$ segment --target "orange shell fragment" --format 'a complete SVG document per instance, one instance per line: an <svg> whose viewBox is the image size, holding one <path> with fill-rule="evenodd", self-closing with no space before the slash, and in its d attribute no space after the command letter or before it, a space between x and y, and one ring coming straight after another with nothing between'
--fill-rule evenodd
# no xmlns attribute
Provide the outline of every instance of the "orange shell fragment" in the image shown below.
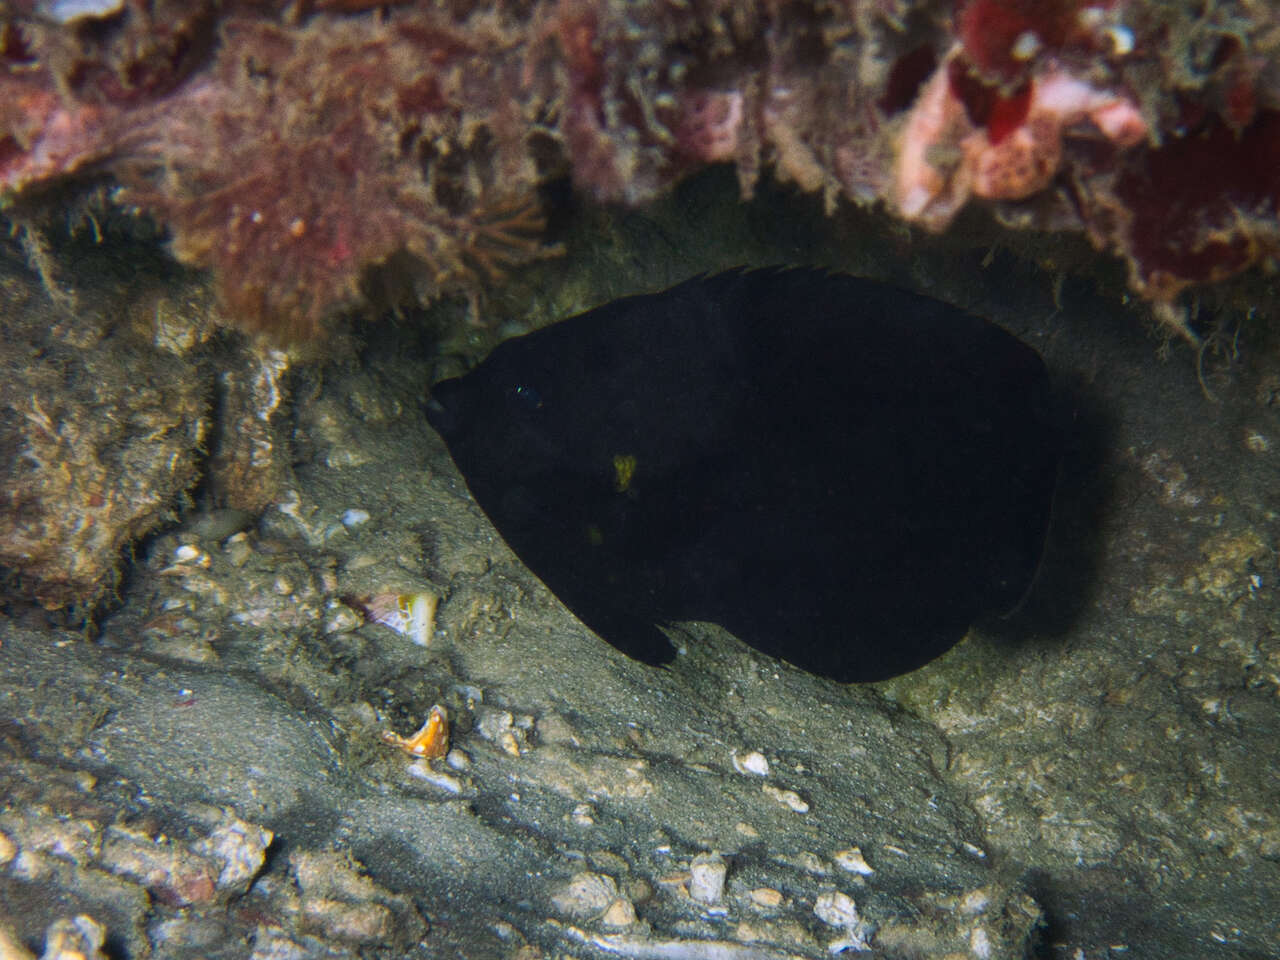
<svg viewBox="0 0 1280 960"><path fill-rule="evenodd" d="M447 711L441 705L435 705L431 709L427 718L422 727L410 737L404 738L389 730L382 733L382 738L386 743L398 747L413 756L428 759L435 759L445 755L449 748L449 729Z"/></svg>

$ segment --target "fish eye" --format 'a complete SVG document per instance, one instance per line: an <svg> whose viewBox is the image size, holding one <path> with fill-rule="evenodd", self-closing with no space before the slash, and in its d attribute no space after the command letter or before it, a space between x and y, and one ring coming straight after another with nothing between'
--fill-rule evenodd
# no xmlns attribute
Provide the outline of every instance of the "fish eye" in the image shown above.
<svg viewBox="0 0 1280 960"><path fill-rule="evenodd" d="M542 397L535 388L526 384L517 384L508 392L516 404L525 410L531 412L541 409L543 405Z"/></svg>

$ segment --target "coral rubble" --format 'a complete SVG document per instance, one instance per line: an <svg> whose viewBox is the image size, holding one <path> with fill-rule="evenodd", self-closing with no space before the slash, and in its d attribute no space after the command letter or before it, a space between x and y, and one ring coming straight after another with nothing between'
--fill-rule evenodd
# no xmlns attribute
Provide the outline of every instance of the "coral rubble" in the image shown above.
<svg viewBox="0 0 1280 960"><path fill-rule="evenodd" d="M620 0L498 0L486 4L328 2L110 3L69 8L26 0L0 9L0 194L18 204L69 178L101 174L123 187L118 199L167 225L179 260L212 269L235 321L291 340L312 337L331 311L359 302L369 268L385 264L407 273L421 298L459 290L474 295L508 268L543 255L538 187L565 171L581 190L600 199L639 204L705 164L733 162L748 194L764 167L828 201L884 202L892 214L940 231L975 197L993 205L1006 224L1081 231L1128 262L1132 287L1166 309L1188 285L1218 280L1274 256L1280 161L1280 20L1274 3L1223 2L1207 7L1136 0L933 0L929 2L625 3Z"/></svg>

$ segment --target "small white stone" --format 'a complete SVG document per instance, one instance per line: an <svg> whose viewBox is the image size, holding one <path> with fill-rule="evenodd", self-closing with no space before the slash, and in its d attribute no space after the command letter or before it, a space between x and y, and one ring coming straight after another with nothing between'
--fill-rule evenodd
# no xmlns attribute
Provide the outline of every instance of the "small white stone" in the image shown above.
<svg viewBox="0 0 1280 960"><path fill-rule="evenodd" d="M1261 432L1255 429L1249 429L1245 435L1245 447L1252 452L1259 453L1265 453L1270 449L1271 443L1269 438Z"/></svg>
<svg viewBox="0 0 1280 960"><path fill-rule="evenodd" d="M174 550L174 561L177 563L190 563L195 561L201 556L202 552L198 547L190 544L182 544Z"/></svg>
<svg viewBox="0 0 1280 960"><path fill-rule="evenodd" d="M751 889L749 896L753 904L762 909L771 910L780 907L783 902L783 896L777 889L766 887Z"/></svg>
<svg viewBox="0 0 1280 960"><path fill-rule="evenodd" d="M825 877L830 875L830 865L814 852L803 850L789 857L780 858L782 862L817 877Z"/></svg>
<svg viewBox="0 0 1280 960"><path fill-rule="evenodd" d="M768 776L771 768L767 759L761 752L751 751L743 754L732 753L732 761L736 771L745 775Z"/></svg>
<svg viewBox="0 0 1280 960"><path fill-rule="evenodd" d="M408 775L418 780L425 782L450 794L457 795L463 791L463 783L456 778L439 770L434 769L426 758L409 764L406 770Z"/></svg>
<svg viewBox="0 0 1280 960"><path fill-rule="evenodd" d="M62 917L50 924L45 933L45 947L41 960L80 960L103 957L102 947L106 938L106 927L85 913L71 917Z"/></svg>
<svg viewBox="0 0 1280 960"><path fill-rule="evenodd" d="M370 514L365 510L358 508L349 508L341 516L341 521L344 527L348 529L353 529L362 525L370 520Z"/></svg>
<svg viewBox="0 0 1280 960"><path fill-rule="evenodd" d="M727 869L727 865L722 857L714 853L704 853L694 857L690 865L689 895L692 899L705 904L716 904L722 899Z"/></svg>
<svg viewBox="0 0 1280 960"><path fill-rule="evenodd" d="M970 933L970 951L977 960L989 960L992 953L992 948L989 936L986 930L981 927L975 927Z"/></svg>
<svg viewBox="0 0 1280 960"><path fill-rule="evenodd" d="M351 632L362 625L363 619L354 611L339 601L331 601L327 606L323 631L327 634L338 634Z"/></svg>
<svg viewBox="0 0 1280 960"><path fill-rule="evenodd" d="M848 929L858 925L860 919L854 900L840 891L829 891L818 896L814 905L814 914L823 922L833 927Z"/></svg>
<svg viewBox="0 0 1280 960"><path fill-rule="evenodd" d="M579 918L599 916L610 907L619 896L616 882L609 876L583 871L573 876L567 884L551 896L552 902L560 912Z"/></svg>
<svg viewBox="0 0 1280 960"><path fill-rule="evenodd" d="M837 852L833 857L836 864L847 871L863 876L869 876L875 872L865 859L859 847L854 847Z"/></svg>
<svg viewBox="0 0 1280 960"><path fill-rule="evenodd" d="M962 896L958 904L958 908L961 913L967 915L976 915L985 912L991 902L990 892L985 887L969 891Z"/></svg>
<svg viewBox="0 0 1280 960"><path fill-rule="evenodd" d="M242 892L262 867L266 850L273 838L273 831L243 821L227 813L206 839L193 845L197 851L211 857L222 865L217 884L218 890L240 887Z"/></svg>
<svg viewBox="0 0 1280 960"><path fill-rule="evenodd" d="M811 806L794 791L781 789L769 784L763 784L762 788L764 793L795 812L802 814L808 813Z"/></svg>
<svg viewBox="0 0 1280 960"><path fill-rule="evenodd" d="M482 737L491 742L498 742L501 737L512 730L514 725L514 716L508 712L490 708L485 709L476 711L477 717L475 724L475 730Z"/></svg>
<svg viewBox="0 0 1280 960"><path fill-rule="evenodd" d="M637 918L633 903L624 897L618 897L606 910L601 919L602 925L608 928L619 929L629 927L635 923Z"/></svg>
<svg viewBox="0 0 1280 960"><path fill-rule="evenodd" d="M417 645L427 647L435 631L435 618L439 598L432 592L420 591L415 593L392 594L380 594L373 597L366 606L370 619L408 638Z"/></svg>

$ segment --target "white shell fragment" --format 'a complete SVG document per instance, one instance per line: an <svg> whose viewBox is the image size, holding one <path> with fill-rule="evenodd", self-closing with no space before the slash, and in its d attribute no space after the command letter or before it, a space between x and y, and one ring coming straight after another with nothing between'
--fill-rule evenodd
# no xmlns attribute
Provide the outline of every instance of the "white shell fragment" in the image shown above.
<svg viewBox="0 0 1280 960"><path fill-rule="evenodd" d="M778 788L770 784L763 784L762 789L764 793L793 811L800 814L808 813L810 809L810 804L798 795L795 791Z"/></svg>
<svg viewBox="0 0 1280 960"><path fill-rule="evenodd" d="M972 843L965 841L961 843L961 847L965 852L974 857L980 859L985 859L987 855L983 849Z"/></svg>
<svg viewBox="0 0 1280 960"><path fill-rule="evenodd" d="M438 598L432 593L421 591L416 593L394 594L382 594L372 597L367 605L367 612L370 619L407 637L420 646L427 646L434 632Z"/></svg>
<svg viewBox="0 0 1280 960"><path fill-rule="evenodd" d="M735 769L738 773L746 775L754 775L763 777L768 776L771 768L766 757L758 751L752 751L740 754L735 751L732 755L732 762Z"/></svg>
<svg viewBox="0 0 1280 960"><path fill-rule="evenodd" d="M189 544L182 544L174 550L174 562L181 564L194 562L201 558L203 552L196 546Z"/></svg>
<svg viewBox="0 0 1280 960"><path fill-rule="evenodd" d="M833 954L849 951L861 952L871 949L869 939L873 929L860 919L854 900L840 891L829 891L818 896L814 905L814 913L823 923L841 930L844 936L828 944L828 951Z"/></svg>
<svg viewBox="0 0 1280 960"><path fill-rule="evenodd" d="M340 518L343 526L349 529L353 529L367 523L370 519L370 515L367 511L357 508L353 508L345 510Z"/></svg>
<svg viewBox="0 0 1280 960"><path fill-rule="evenodd" d="M727 866L723 858L716 853L704 853L694 857L690 865L689 895L692 899L705 904L719 903L723 895Z"/></svg>
<svg viewBox="0 0 1280 960"><path fill-rule="evenodd" d="M814 914L823 922L834 927L845 928L855 926L859 923L860 919L855 903L852 898L839 891L829 891L818 896L814 906Z"/></svg>
<svg viewBox="0 0 1280 960"><path fill-rule="evenodd" d="M855 846L838 852L833 857L836 864L845 870L863 876L869 876L875 872L867 862L859 847Z"/></svg>
<svg viewBox="0 0 1280 960"><path fill-rule="evenodd" d="M441 771L434 769L427 760L423 759L410 764L406 769L406 773L411 777L429 784L449 794L457 795L463 791L463 784L459 779Z"/></svg>

